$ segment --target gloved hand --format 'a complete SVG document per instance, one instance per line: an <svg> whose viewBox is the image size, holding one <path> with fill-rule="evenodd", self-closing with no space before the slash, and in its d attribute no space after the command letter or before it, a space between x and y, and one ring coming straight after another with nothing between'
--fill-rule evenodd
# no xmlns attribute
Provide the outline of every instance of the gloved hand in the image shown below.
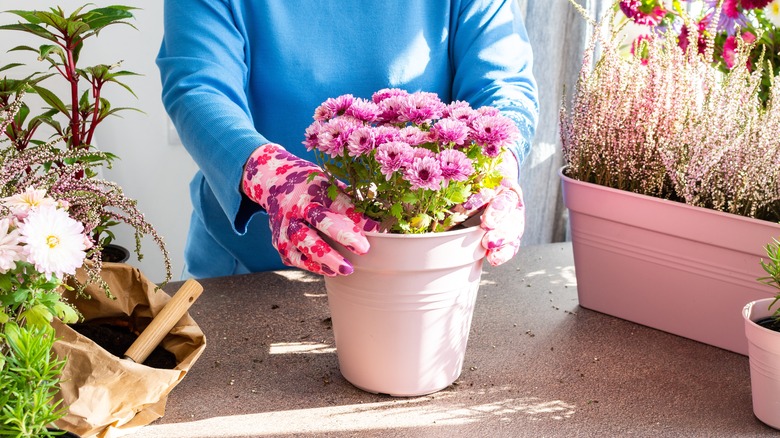
<svg viewBox="0 0 780 438"><path fill-rule="evenodd" d="M486 232L482 240L482 244L487 250L487 260L493 266L498 266L508 261L516 255L519 249L525 225L525 211L521 187L517 182L517 161L513 153L506 151L500 166L501 172L504 176L501 185L494 190L484 190L471 196L464 205L467 211L475 211L485 206L480 225Z"/></svg>
<svg viewBox="0 0 780 438"><path fill-rule="evenodd" d="M330 182L321 174L322 169L315 164L299 158L275 144L266 144L254 151L244 168L243 191L248 197L263 207L268 213L273 245L279 253L284 264L328 276L347 275L353 272L352 264L324 241L312 227L356 254L365 254L370 246L362 232L377 230L378 224L355 210L346 194L339 192L335 202L328 197L327 192ZM313 172L316 176L309 178Z"/></svg>

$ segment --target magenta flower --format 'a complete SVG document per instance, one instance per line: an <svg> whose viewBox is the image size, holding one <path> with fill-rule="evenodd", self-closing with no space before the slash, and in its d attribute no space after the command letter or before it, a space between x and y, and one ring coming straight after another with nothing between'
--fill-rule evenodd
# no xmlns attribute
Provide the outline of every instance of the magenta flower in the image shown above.
<svg viewBox="0 0 780 438"><path fill-rule="evenodd" d="M406 143L413 146L419 145L427 142L430 140L429 136L427 132L421 130L415 126L407 126L398 131L398 140Z"/></svg>
<svg viewBox="0 0 780 438"><path fill-rule="evenodd" d="M502 116L498 115L496 116L481 116L473 121L472 126L471 136L475 142L483 147L483 152L486 156L495 157L499 155L502 147L506 145L508 141L512 139L517 132L516 126L508 119Z"/></svg>
<svg viewBox="0 0 780 438"><path fill-rule="evenodd" d="M622 12L630 19L640 25L657 26L666 14L666 11L662 5L655 2L648 2L640 0L620 0L619 5Z"/></svg>
<svg viewBox="0 0 780 438"><path fill-rule="evenodd" d="M373 128L364 126L354 129L348 138L347 143L348 155L354 157L359 157L364 155L374 149L375 145L375 137Z"/></svg>
<svg viewBox="0 0 780 438"><path fill-rule="evenodd" d="M318 137L318 149L327 154L334 157L338 157L343 156L347 142L351 134L357 127L354 123L342 118L338 118L325 123L321 128Z"/></svg>
<svg viewBox="0 0 780 438"><path fill-rule="evenodd" d="M401 96L408 95L408 92L402 89L394 88L385 88L373 93L372 97L372 101L377 104L390 97Z"/></svg>
<svg viewBox="0 0 780 438"><path fill-rule="evenodd" d="M439 142L441 144L454 144L460 146L465 142L468 136L469 129L467 124L455 118L444 118L439 120L436 124L431 127L432 140Z"/></svg>
<svg viewBox="0 0 780 438"><path fill-rule="evenodd" d="M736 62L737 50L738 45L737 38L733 35L726 37L723 46L723 50L722 54L724 61L729 69L733 68ZM746 31L742 33L741 37L744 42L749 44L754 42L756 40L756 36L750 32ZM750 60L747 61L748 68L751 68Z"/></svg>
<svg viewBox="0 0 780 438"><path fill-rule="evenodd" d="M379 114L379 109L378 105L371 101L359 98L353 101L351 105L346 109L344 114L352 117L359 121L366 123L370 123L375 121Z"/></svg>
<svg viewBox="0 0 780 438"><path fill-rule="evenodd" d="M375 154L375 159L380 165L380 171L389 181L393 173L400 170L412 161L414 154L413 148L409 145L403 142L393 141L377 146Z"/></svg>
<svg viewBox="0 0 780 438"><path fill-rule="evenodd" d="M452 149L445 149L438 154L442 177L447 181L466 181L470 175L474 173L473 162L463 152Z"/></svg>
<svg viewBox="0 0 780 438"><path fill-rule="evenodd" d="M722 5L717 28L718 31L724 31L729 35L733 35L738 27L743 29L747 27L749 21L740 7L739 0L724 0ZM709 7L706 15L709 22L709 17L713 16L718 0L705 0L705 4Z"/></svg>
<svg viewBox="0 0 780 438"><path fill-rule="evenodd" d="M413 158L422 158L426 157L435 158L437 154L430 150L423 147L416 147L418 148L413 148Z"/></svg>
<svg viewBox="0 0 780 438"><path fill-rule="evenodd" d="M374 127L375 147L392 141L400 141L398 131L395 127L383 125Z"/></svg>
<svg viewBox="0 0 780 438"><path fill-rule="evenodd" d="M741 6L745 9L758 9L766 7L773 0L741 0Z"/></svg>
<svg viewBox="0 0 780 438"><path fill-rule="evenodd" d="M410 122L419 125L428 124L434 119L438 119L442 116L445 106L439 99L435 93L419 92L405 96L401 103L399 110L399 120L402 122Z"/></svg>
<svg viewBox="0 0 780 438"><path fill-rule="evenodd" d="M411 183L411 190L421 189L438 190L442 187L443 178L439 162L435 157L426 156L424 157L416 157L404 173L404 179Z"/></svg>
<svg viewBox="0 0 780 438"><path fill-rule="evenodd" d="M302 143L305 145L307 150L310 151L318 147L319 145L319 141L318 137L320 132L322 128L322 122L316 121L306 128L305 133L305 139Z"/></svg>
<svg viewBox="0 0 780 438"><path fill-rule="evenodd" d="M378 122L389 123L394 124L402 122L401 115L401 109L404 104L404 100L405 96L399 95L389 96L378 102L379 112L377 119Z"/></svg>

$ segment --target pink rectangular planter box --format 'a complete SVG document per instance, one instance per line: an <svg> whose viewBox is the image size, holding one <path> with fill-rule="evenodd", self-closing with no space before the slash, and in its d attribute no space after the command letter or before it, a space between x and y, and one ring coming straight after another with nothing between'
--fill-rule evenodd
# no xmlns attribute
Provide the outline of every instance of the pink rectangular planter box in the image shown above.
<svg viewBox="0 0 780 438"><path fill-rule="evenodd" d="M569 210L579 303L583 307L745 355L748 351L741 310L748 302L773 296L772 289L757 282L757 278L765 275L759 260L767 257L764 248L775 237L780 238L780 224L753 219L578 181L564 176L561 171L564 204Z"/></svg>

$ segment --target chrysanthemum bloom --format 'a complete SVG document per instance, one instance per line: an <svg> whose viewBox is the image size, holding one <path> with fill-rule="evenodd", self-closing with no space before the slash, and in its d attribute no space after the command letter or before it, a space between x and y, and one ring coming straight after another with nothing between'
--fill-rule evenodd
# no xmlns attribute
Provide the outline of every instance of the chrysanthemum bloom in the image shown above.
<svg viewBox="0 0 780 438"><path fill-rule="evenodd" d="M307 150L310 151L318 147L319 145L319 141L318 137L322 127L322 123L318 121L308 126L305 131L303 144L305 145Z"/></svg>
<svg viewBox="0 0 780 438"><path fill-rule="evenodd" d="M776 27L780 27L780 0L772 0L764 9L764 13L767 19Z"/></svg>
<svg viewBox="0 0 780 438"><path fill-rule="evenodd" d="M441 188L443 180L439 161L434 157L427 156L425 157L416 157L409 166L404 173L404 179L411 183L411 190L421 189L438 190Z"/></svg>
<svg viewBox="0 0 780 438"><path fill-rule="evenodd" d="M16 217L22 219L28 215L31 210L45 206L57 207L57 202L52 198L47 196L46 190L27 187L27 189L23 192L0 200Z"/></svg>
<svg viewBox="0 0 780 438"><path fill-rule="evenodd" d="M389 123L393 124L402 122L400 110L404 103L405 95L391 95L378 102L379 110L379 114L377 117L377 121L383 123Z"/></svg>
<svg viewBox="0 0 780 438"><path fill-rule="evenodd" d="M409 93L405 90L397 88L385 88L372 93L372 101L377 104L390 97L401 96L409 95L407 94Z"/></svg>
<svg viewBox="0 0 780 438"><path fill-rule="evenodd" d="M413 159L417 158L432 157L436 157L436 153L430 150L423 147L415 147L417 148L413 148Z"/></svg>
<svg viewBox="0 0 780 438"><path fill-rule="evenodd" d="M375 154L375 159L380 165L380 171L389 181L394 173L410 163L413 157L413 148L409 145L403 142L393 141L377 146Z"/></svg>
<svg viewBox="0 0 780 438"><path fill-rule="evenodd" d="M646 4L641 0L621 0L619 4L621 11L629 18L640 25L655 26L659 24L667 12L662 5L655 2L651 4Z"/></svg>
<svg viewBox="0 0 780 438"><path fill-rule="evenodd" d="M433 140L445 145L448 144L463 145L467 138L469 132L467 124L454 118L443 118L431 127L431 133Z"/></svg>
<svg viewBox="0 0 780 438"><path fill-rule="evenodd" d="M351 106L355 100L354 96L350 94L346 94L333 98L329 98L325 101L324 105L336 116L343 115Z"/></svg>
<svg viewBox="0 0 780 438"><path fill-rule="evenodd" d="M491 157L497 157L500 153L501 148L514 136L517 130L516 126L512 121L505 117L501 116L481 116L474 120L472 127L471 138L478 144L482 145L484 155Z"/></svg>
<svg viewBox="0 0 780 438"><path fill-rule="evenodd" d="M358 125L342 118L338 118L328 122L322 126L318 135L318 149L331 156L343 156L347 143L349 137L354 130Z"/></svg>
<svg viewBox="0 0 780 438"><path fill-rule="evenodd" d="M447 181L465 181L474 171L472 161L462 151L451 149L445 149L438 154L442 177Z"/></svg>
<svg viewBox="0 0 780 438"><path fill-rule="evenodd" d="M20 244L20 235L19 230L13 227L13 221L7 217L0 219L0 273L4 274L9 270L15 267L16 262L23 259L23 248Z"/></svg>
<svg viewBox="0 0 780 438"><path fill-rule="evenodd" d="M378 126L374 126L373 133L375 140L375 147L393 141L400 141L398 131L395 127L389 126L382 125Z"/></svg>
<svg viewBox="0 0 780 438"><path fill-rule="evenodd" d="M467 123L478 114L472 109L468 102L462 101L455 101L446 106L442 114L442 118L449 118L458 120Z"/></svg>
<svg viewBox="0 0 780 438"><path fill-rule="evenodd" d="M364 123L370 123L376 120L379 114L379 107L374 102L358 98L345 110L344 114Z"/></svg>
<svg viewBox="0 0 780 438"><path fill-rule="evenodd" d="M33 264L38 271L48 276L54 275L58 278L62 278L66 274L75 274L76 269L82 266L86 253L83 225L69 216L67 212L46 205L32 211L20 226L21 241L25 244L24 250L29 262Z"/></svg>
<svg viewBox="0 0 780 438"><path fill-rule="evenodd" d="M347 141L347 145L348 155L354 157L359 157L364 155L374 149L375 145L374 129L370 127L366 126L356 128L350 135Z"/></svg>
<svg viewBox="0 0 780 438"><path fill-rule="evenodd" d="M415 126L408 126L403 128L398 131L398 139L410 145L414 146L422 144L430 141L428 133L421 130Z"/></svg>
<svg viewBox="0 0 780 438"><path fill-rule="evenodd" d="M445 106L435 93L419 92L405 96L404 97L399 111L400 115L400 121L413 123L417 125L429 124L434 119L440 119Z"/></svg>

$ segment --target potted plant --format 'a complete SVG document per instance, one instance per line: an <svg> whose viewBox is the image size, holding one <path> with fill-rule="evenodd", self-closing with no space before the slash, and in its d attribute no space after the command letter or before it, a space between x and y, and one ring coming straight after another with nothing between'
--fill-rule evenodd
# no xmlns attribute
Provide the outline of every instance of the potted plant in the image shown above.
<svg viewBox="0 0 780 438"><path fill-rule="evenodd" d="M597 24L570 104L561 109L561 135L566 164L561 173L565 206L569 209L580 305L746 355L747 349L739 320L732 312L746 301L767 295L753 280L760 274L754 261L762 255L755 249L780 232L780 114L780 81L775 81L766 62L768 52L755 53L756 42L736 34L733 52L729 52L720 25L721 6L703 9L703 18L697 21L688 16L675 1L675 9L666 9L663 2L616 1L611 12ZM780 38L767 10L739 8L737 12L763 31L759 41L779 42ZM622 12L655 27L629 45L623 45L625 22ZM724 56L731 57L731 69L718 64Z"/></svg>
<svg viewBox="0 0 780 438"><path fill-rule="evenodd" d="M123 109L110 107L103 86L111 83L130 89L118 79L133 73L116 70L117 65L77 66L84 42L112 24L127 23L132 7L112 6L101 8L81 8L67 15L60 7L44 11L11 11L22 19L21 23L2 26L3 30L24 31L46 40L41 47L18 46L13 51L32 51L51 68L50 72L39 72L17 79L2 77L0 86L0 213L9 219L1 257L20 256L1 267L10 279L0 284L0 332L12 333L0 339L0 352L9 359L4 362L6 376L16 376L15 360L21 360L17 340L34 327L36 336L51 336L40 343L53 358L45 375L57 374L54 380L14 378L11 383L24 381L28 391L8 393L18 410L3 410L1 415L12 415L10 421L0 421L16 434L35 434L52 425L85 435L107 434L111 428L138 427L161 417L168 393L183 377L205 347L203 333L187 315L162 342L175 357L175 369L158 370L137 363L128 369L121 357L114 355L67 325L77 319L109 318L135 321L141 331L162 309L169 297L136 269L121 263L107 263L105 249L112 238L110 227L123 221L136 231L136 254L141 258L140 237L150 235L164 255L167 282L172 275L166 244L137 207L136 201L125 196L119 184L99 178L100 166L109 165L113 157L90 144L97 126L107 117ZM17 245L30 245L13 237L26 218L34 218L37 210L50 205L56 206L59 216L67 215L73 223L68 230L78 228L84 235L77 242L83 245L80 253L70 252L72 264L64 264L62 255L43 259L57 268L54 275ZM66 99L61 97L42 85L51 77L64 77ZM26 99L36 96L48 107L37 113ZM28 403L27 393L35 395L36 385L47 390L35 403ZM35 429L14 420L18 416L34 423ZM4 74L20 65L14 63L0 68ZM59 242L55 235L49 235L48 246ZM130 380L134 391L127 391Z"/></svg>
<svg viewBox="0 0 780 438"><path fill-rule="evenodd" d="M780 308L772 309L780 298L780 262L780 242L774 238L772 243L766 245L765 250L769 260L759 262L768 276L758 278L759 282L771 286L777 292L773 298L765 298L748 303L742 311L745 327L745 335L748 340L752 397L754 414L763 422L775 428L780 429L780 412L777 408L780 402Z"/></svg>
<svg viewBox="0 0 780 438"><path fill-rule="evenodd" d="M445 105L434 93L411 93L398 89L383 89L366 99L345 95L329 99L315 110L314 121L306 130L305 145L314 152L331 183L326 195L334 199L339 188L351 198L356 210L379 223L379 231L366 233L371 249L360 257L334 244L355 268L351 275L325 278L341 375L357 387L372 392L405 397L435 392L453 383L461 372L473 309L486 250L482 246L483 229L464 222L499 188L502 178L499 168L505 148L518 135L515 125L492 107L473 109L463 101Z"/></svg>
<svg viewBox="0 0 780 438"><path fill-rule="evenodd" d="M132 89L121 80L137 74L120 68L121 62L85 66L80 62L84 45L111 26L120 25L132 26L129 20L133 18L132 7L120 5L102 7L81 7L68 14L60 6L45 11L29 10L8 10L21 20L17 23L0 26L0 30L26 33L42 41L40 46L21 45L11 48L10 52L30 52L32 57L47 67L25 77L15 79L4 77L0 82L0 104L7 107L21 88L37 95L45 106L33 117L33 109L24 103L17 114L19 118L8 125L6 134L19 150L42 144L39 131L48 130L48 135L62 139L60 146L68 150L88 152L99 151L93 144L97 127L108 117L134 108L112 107L107 92L111 87L119 87L134 95ZM120 222L110 216L103 216L93 230L95 242L108 262L125 262L129 256L128 249L112 243L115 237L111 228ZM110 168L117 156L107 153L92 154L86 153L75 159L103 164ZM97 167L87 166L77 174L77 178L91 178L99 172ZM16 62L0 67L0 71L9 71L24 65ZM136 256L142 257L136 244ZM57 168L67 163L53 163Z"/></svg>

